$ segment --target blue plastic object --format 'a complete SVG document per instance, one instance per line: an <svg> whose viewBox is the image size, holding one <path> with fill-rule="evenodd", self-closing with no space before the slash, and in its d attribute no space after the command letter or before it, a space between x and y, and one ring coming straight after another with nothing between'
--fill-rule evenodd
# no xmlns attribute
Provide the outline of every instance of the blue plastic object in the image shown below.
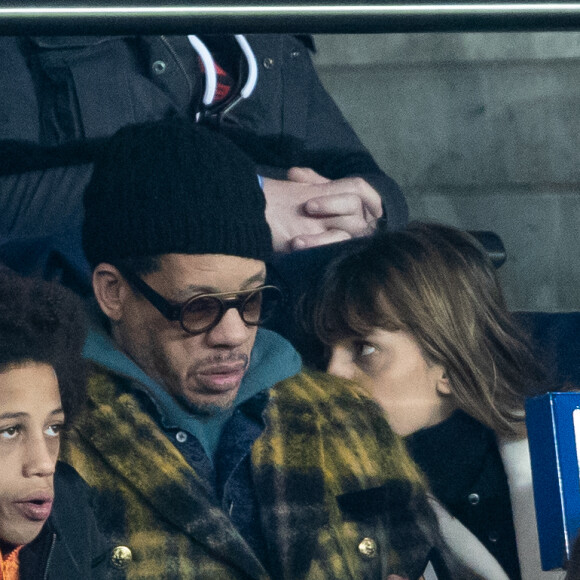
<svg viewBox="0 0 580 580"><path fill-rule="evenodd" d="M530 449L534 493L542 566L544 570L548 570L561 567L569 556L580 525L580 392L553 392L528 400L526 404L526 419Z"/></svg>

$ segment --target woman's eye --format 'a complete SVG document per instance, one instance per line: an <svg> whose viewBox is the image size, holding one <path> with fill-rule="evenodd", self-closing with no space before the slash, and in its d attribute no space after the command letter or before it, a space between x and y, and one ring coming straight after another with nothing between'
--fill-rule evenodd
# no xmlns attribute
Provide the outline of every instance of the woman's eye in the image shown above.
<svg viewBox="0 0 580 580"><path fill-rule="evenodd" d="M372 345L367 343L361 343L357 345L357 352L359 356L365 357L371 355L376 352L377 348Z"/></svg>
<svg viewBox="0 0 580 580"><path fill-rule="evenodd" d="M18 426L13 426L0 430L0 438L7 440L13 439L18 435L20 431L20 427Z"/></svg>
<svg viewBox="0 0 580 580"><path fill-rule="evenodd" d="M51 437L55 437L59 436L62 430L63 426L62 424L56 424L50 426L45 430L45 434Z"/></svg>

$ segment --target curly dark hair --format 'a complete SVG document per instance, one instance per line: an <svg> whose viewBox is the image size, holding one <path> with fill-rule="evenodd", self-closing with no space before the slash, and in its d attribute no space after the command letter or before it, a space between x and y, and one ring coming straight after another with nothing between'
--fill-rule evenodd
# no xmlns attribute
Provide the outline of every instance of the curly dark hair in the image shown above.
<svg viewBox="0 0 580 580"><path fill-rule="evenodd" d="M22 277L5 267L0 267L0 372L16 366L32 362L49 364L54 369L58 379L60 395L67 423L74 419L84 404L86 393L86 373L82 352L87 328L85 311L81 299L65 288L55 283L33 278Z"/></svg>

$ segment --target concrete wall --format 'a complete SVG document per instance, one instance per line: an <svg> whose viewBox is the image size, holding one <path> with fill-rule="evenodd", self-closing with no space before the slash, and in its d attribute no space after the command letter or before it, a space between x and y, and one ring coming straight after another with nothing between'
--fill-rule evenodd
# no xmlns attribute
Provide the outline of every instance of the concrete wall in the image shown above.
<svg viewBox="0 0 580 580"><path fill-rule="evenodd" d="M383 169L399 182L407 196L412 217L433 219L468 229L492 229L502 237L509 259L499 271L511 309L559 311L580 309L580 33L552 33L421 34L316 36L318 51L315 60L321 79Z"/></svg>

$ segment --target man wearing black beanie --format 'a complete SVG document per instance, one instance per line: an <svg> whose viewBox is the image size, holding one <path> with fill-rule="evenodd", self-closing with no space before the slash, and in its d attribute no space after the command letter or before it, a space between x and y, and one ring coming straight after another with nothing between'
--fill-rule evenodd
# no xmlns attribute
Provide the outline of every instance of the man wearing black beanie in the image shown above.
<svg viewBox="0 0 580 580"><path fill-rule="evenodd" d="M288 579L384 578L390 574L412 579L421 575L434 542L426 531L433 523L422 478L374 403L349 382L325 375L302 372L300 358L290 344L274 333L259 327L280 295L277 288L265 285L265 261L272 252L272 240L265 216L265 201L252 164L229 140L199 126L177 119L122 128L110 141L98 160L85 196L84 250L93 270L93 290L108 327L90 334L84 354L93 363L87 409L63 445L63 455L99 493L98 516L117 545L111 561L131 579Z"/></svg>

